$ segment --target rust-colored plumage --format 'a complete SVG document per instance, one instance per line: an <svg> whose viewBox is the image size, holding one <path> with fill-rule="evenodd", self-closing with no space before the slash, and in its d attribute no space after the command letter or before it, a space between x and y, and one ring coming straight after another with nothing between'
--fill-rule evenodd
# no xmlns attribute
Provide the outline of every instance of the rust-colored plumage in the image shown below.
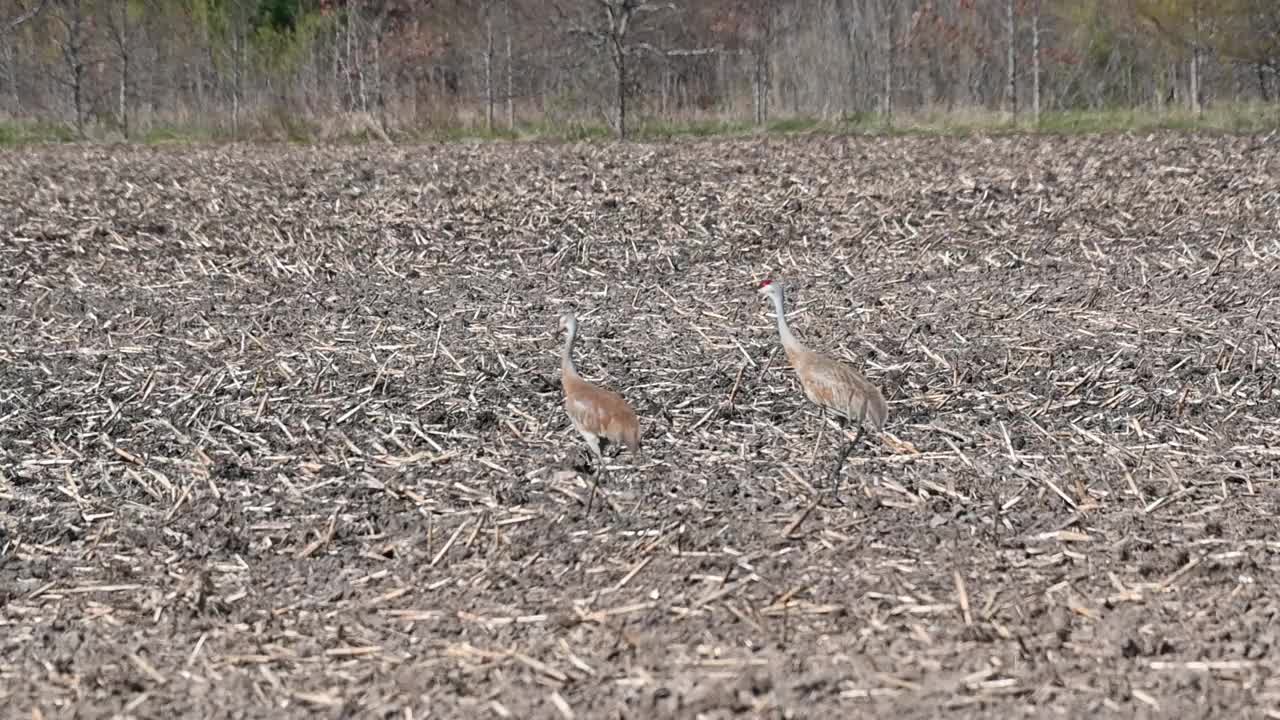
<svg viewBox="0 0 1280 720"><path fill-rule="evenodd" d="M561 316L560 327L567 331L561 362L565 410L572 424L586 442L598 462L596 475L588 505L588 513L599 481L600 473L605 470L602 442L624 445L634 453L640 448L640 426L635 412L618 393L590 384L578 375L572 361L573 344L576 338L577 324L575 315L570 312Z"/></svg>
<svg viewBox="0 0 1280 720"><path fill-rule="evenodd" d="M839 472L848 454L861 438L865 421L877 431L882 430L888 415L888 406L881 392L855 369L844 363L808 349L795 338L786 321L782 287L771 280L764 280L758 291L772 301L784 350L799 378L806 397L825 411L829 411L841 418L857 424L856 438L843 447L832 472L833 495L838 484Z"/></svg>

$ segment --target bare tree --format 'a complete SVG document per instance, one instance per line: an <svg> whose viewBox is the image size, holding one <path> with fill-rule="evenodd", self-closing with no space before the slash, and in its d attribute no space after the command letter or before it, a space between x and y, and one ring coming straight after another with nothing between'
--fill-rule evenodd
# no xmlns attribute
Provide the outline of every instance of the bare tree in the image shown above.
<svg viewBox="0 0 1280 720"><path fill-rule="evenodd" d="M129 109L130 97L133 91L132 84L133 80L132 71L134 36L136 30L135 15L135 7L143 8L136 0L112 0L105 12L107 25L117 58L120 64L119 73L117 112L122 131L126 139L131 137L131 126Z"/></svg>
<svg viewBox="0 0 1280 720"><path fill-rule="evenodd" d="M1190 0L1192 17L1192 34L1189 77L1189 84L1190 104L1192 111L1198 115L1202 112L1201 77L1201 57L1203 45L1202 32L1202 22L1200 0Z"/></svg>
<svg viewBox="0 0 1280 720"><path fill-rule="evenodd" d="M12 111L20 114L23 103L23 96L20 90L18 81L19 75L17 67L18 61L18 53L14 43L7 42L4 37L0 35L0 60L3 64L5 79L7 83L7 93L9 102L12 103Z"/></svg>
<svg viewBox="0 0 1280 720"><path fill-rule="evenodd" d="M1035 124L1039 125L1041 118L1041 45L1040 30L1041 0L1033 0L1031 24L1032 28L1032 63L1033 85L1032 94L1033 116Z"/></svg>
<svg viewBox="0 0 1280 720"><path fill-rule="evenodd" d="M88 25L83 0L58 0L54 17L62 31L56 41L66 75L54 77L70 92L74 114L74 125L77 135L83 138L85 134L86 75L87 63L86 55L88 47Z"/></svg>
<svg viewBox="0 0 1280 720"><path fill-rule="evenodd" d="M628 101L630 74L630 57L640 52L649 52L662 55L651 43L633 40L631 36L635 24L641 17L665 10L675 10L674 4L650 2L646 0L593 0L596 7L603 12L603 21L596 27L587 26L577 22L570 22L569 30L573 33L587 37L595 46L603 48L607 53L613 66L615 91L614 99L616 128L619 139L627 138Z"/></svg>
<svg viewBox="0 0 1280 720"><path fill-rule="evenodd" d="M775 40L776 4L775 0L762 0L755 10L753 40L749 46L749 52L752 59L753 71L753 96L754 124L762 127L768 122L770 93L772 85L770 58Z"/></svg>
<svg viewBox="0 0 1280 720"><path fill-rule="evenodd" d="M484 71L486 102L486 130L492 133L494 126L496 103L493 66L495 54L495 44L493 22L493 2L485 2L483 11L486 43L484 55Z"/></svg>
<svg viewBox="0 0 1280 720"><path fill-rule="evenodd" d="M497 0L481 0L479 11L484 30L483 70L484 82L486 131L492 132L495 126L497 95L496 83L497 79L494 68L496 53L494 20ZM507 29L508 55L510 51L510 31ZM505 3L509 21L510 11L510 0ZM507 73L511 72L508 58Z"/></svg>
<svg viewBox="0 0 1280 720"><path fill-rule="evenodd" d="M344 60L346 68L348 110L367 111L367 101L365 89L364 65L361 58L363 42L359 34L360 28L360 0L349 0L346 4L345 31L345 55Z"/></svg>
<svg viewBox="0 0 1280 720"><path fill-rule="evenodd" d="M748 65L753 124L763 125L768 121L773 87L773 63L778 62L779 40L794 30L797 23L787 17L788 3L783 0L697 0L689 4L691 21L682 20L677 33L681 41L692 46L679 49L668 49L665 53L668 59L680 58L687 63L700 63L710 77L702 81L717 94L724 93L734 86L725 67L735 58L744 58ZM663 93L677 91L681 96L678 105L687 102L687 90L694 68L686 63L665 79ZM785 75L782 80L783 85L794 79ZM730 101L730 97L710 98L712 105L715 99ZM700 17L702 26L699 30L690 26L698 23Z"/></svg>
<svg viewBox="0 0 1280 720"><path fill-rule="evenodd" d="M1221 58L1249 67L1254 71L1259 98L1264 102L1271 102L1273 96L1269 86L1280 74L1280 4L1272 0L1236 0L1231 7L1233 11L1220 18L1221 24L1215 28L1215 51Z"/></svg>
<svg viewBox="0 0 1280 720"><path fill-rule="evenodd" d="M231 74L230 93L232 134L240 135L242 114L246 90L249 59L248 55L253 7L252 0L224 0L225 6L224 14L215 17L217 21L214 28L217 32L218 45L222 48L222 56L230 66ZM210 43L209 51L212 59L214 53L213 43Z"/></svg>
<svg viewBox="0 0 1280 720"><path fill-rule="evenodd" d="M851 110L856 109L856 88L858 81L858 62L860 47L859 29L867 25L863 3L856 3L851 0L834 0L834 7L844 46L847 78L844 83L844 108L846 115ZM859 14L855 19L855 12Z"/></svg>
<svg viewBox="0 0 1280 720"><path fill-rule="evenodd" d="M390 26L403 19L405 14L404 3L396 0L347 0L340 30L343 48L335 57L334 70L345 86L345 99L342 110L349 112L369 113L372 105L384 106L383 59L383 46ZM431 7L430 3L424 3L423 7Z"/></svg>
<svg viewBox="0 0 1280 720"><path fill-rule="evenodd" d="M19 0L15 0L15 4L19 12L15 17L0 26L0 36L6 35L12 32L22 25L38 16L48 4L49 0L40 0L30 8L23 9L24 3Z"/></svg>
<svg viewBox="0 0 1280 720"><path fill-rule="evenodd" d="M47 5L49 0L40 0L29 8L25 8L22 0L15 0L15 5L18 11L17 15L11 19L0 24L0 49L3 53L9 82L9 88L15 111L21 107L22 101L18 85L18 73L16 67L17 62L14 44L8 41L8 37L21 26L37 17Z"/></svg>
<svg viewBox="0 0 1280 720"><path fill-rule="evenodd" d="M506 106L507 126L510 131L515 129L515 110L514 79L512 41L513 16L512 11L512 0L505 0L505 46Z"/></svg>
<svg viewBox="0 0 1280 720"><path fill-rule="evenodd" d="M896 54L897 42L896 34L897 30L897 17L899 0L882 0L884 15L884 51L885 55L883 75L882 116L886 126L892 125L893 119L893 89L897 58Z"/></svg>
<svg viewBox="0 0 1280 720"><path fill-rule="evenodd" d="M1165 41L1167 50L1171 52L1169 71L1171 88L1177 86L1178 66L1183 59L1187 60L1187 76L1186 95L1187 107L1197 115L1202 112L1204 78L1202 65L1207 58L1212 57L1208 42L1216 35L1222 35L1218 23L1228 20L1242 8L1248 8L1247 3L1206 2L1202 0L1185 0L1175 3L1159 3L1149 0L1137 4L1137 15ZM1245 38L1236 37L1225 41L1230 45L1244 45ZM1266 28L1254 28L1260 31L1265 36ZM1176 99L1175 93L1170 91L1170 99Z"/></svg>
<svg viewBox="0 0 1280 720"><path fill-rule="evenodd" d="M1016 29L1015 0L1006 0L1006 48L1007 52L1006 61L1006 99L1010 120L1016 120L1017 114L1016 59Z"/></svg>

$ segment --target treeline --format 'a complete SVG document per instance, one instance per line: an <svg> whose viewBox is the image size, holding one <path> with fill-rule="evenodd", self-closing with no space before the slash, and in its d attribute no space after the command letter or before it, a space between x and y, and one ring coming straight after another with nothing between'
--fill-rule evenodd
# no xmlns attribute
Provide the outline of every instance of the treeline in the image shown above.
<svg viewBox="0 0 1280 720"><path fill-rule="evenodd" d="M390 134L424 129L605 126L622 135L638 123L712 120L762 124L781 118L888 122L905 113L996 112L1033 121L1044 111L1178 107L1194 113L1213 103L1273 102L1280 91L1280 0L552 0L0 0L0 114L8 120L59 124L80 135L138 134L165 127L238 135L267 131Z"/></svg>

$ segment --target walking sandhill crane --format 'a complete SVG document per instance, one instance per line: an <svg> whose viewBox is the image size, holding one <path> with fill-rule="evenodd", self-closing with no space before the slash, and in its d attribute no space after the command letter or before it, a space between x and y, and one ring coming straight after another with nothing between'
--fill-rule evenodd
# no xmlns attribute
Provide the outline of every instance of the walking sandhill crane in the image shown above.
<svg viewBox="0 0 1280 720"><path fill-rule="evenodd" d="M790 330L785 316L783 291L780 285L766 278L757 290L772 301L783 348L800 381L806 397L820 407L820 413L831 412L843 421L853 421L857 426L856 436L841 448L831 473L832 496L837 497L839 474L848 455L862 438L865 419L879 432L883 428L888 412L887 403L879 390L851 366L808 349L797 340Z"/></svg>
<svg viewBox="0 0 1280 720"><path fill-rule="evenodd" d="M565 312L560 319L560 328L567 331L561 362L564 407L573 426L582 437L597 461L597 468L587 506L589 515L601 475L606 470L602 446L608 444L625 445L633 454L640 449L640 426L635 412L618 393L590 384L578 375L572 361L572 351L577 332L577 319L573 312Z"/></svg>

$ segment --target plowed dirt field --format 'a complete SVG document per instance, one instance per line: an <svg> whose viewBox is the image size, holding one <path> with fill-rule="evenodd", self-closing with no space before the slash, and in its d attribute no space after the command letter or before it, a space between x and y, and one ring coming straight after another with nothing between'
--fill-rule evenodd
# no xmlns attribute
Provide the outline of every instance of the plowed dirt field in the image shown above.
<svg viewBox="0 0 1280 720"><path fill-rule="evenodd" d="M743 139L655 144L495 144L392 147L31 148L0 153L0 708L10 718L171 718L1280 717L1279 598L1280 139L1162 134L1153 136ZM786 287L792 329L808 345L848 360L882 388L891 408L884 434L866 439L845 464L841 503L821 493L840 436L803 396L757 284L770 276ZM592 471L560 402L558 313L569 307L579 313L578 372L625 395L642 418L642 451L615 455L591 514L584 513Z"/></svg>

